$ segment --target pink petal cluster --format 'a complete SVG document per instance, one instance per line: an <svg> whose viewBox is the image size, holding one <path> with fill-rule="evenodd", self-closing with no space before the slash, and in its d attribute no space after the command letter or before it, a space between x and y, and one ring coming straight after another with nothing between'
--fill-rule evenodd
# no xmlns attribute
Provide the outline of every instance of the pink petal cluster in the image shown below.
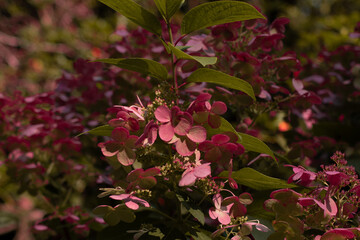
<svg viewBox="0 0 360 240"><path fill-rule="evenodd" d="M211 137L211 141L207 140L199 144L199 150L205 152L204 160L211 162L215 162L223 166L227 166L230 161L234 155L239 155L244 152L244 148L241 144L237 143L237 135L230 133L223 134L217 134Z"/></svg>
<svg viewBox="0 0 360 240"><path fill-rule="evenodd" d="M295 182L296 183L303 186L310 186L312 182L316 179L316 173L306 170L305 168L301 166L285 165L284 166L288 167L292 167L294 174L289 177L288 182L289 183Z"/></svg>
<svg viewBox="0 0 360 240"><path fill-rule="evenodd" d="M128 166L133 164L136 158L136 153L132 150L138 146L134 143L137 141L138 137L134 135L129 135L128 129L121 127L117 127L112 131L111 138L114 139L108 141L99 143L98 145L101 149L102 153L107 157L111 157L115 156L119 162L125 166Z"/></svg>
<svg viewBox="0 0 360 240"><path fill-rule="evenodd" d="M220 115L224 114L227 110L227 108L226 104L220 101L216 101L211 105L209 102L212 96L210 94L206 93L202 93L191 103L187 110L193 117L195 122L201 124L208 123L212 128L216 128L220 127L221 123L221 119L219 115Z"/></svg>
<svg viewBox="0 0 360 240"><path fill-rule="evenodd" d="M146 189L151 188L156 185L157 181L155 177L153 177L157 175L160 173L160 169L154 167L146 170L142 169L143 168L136 169L130 172L127 176L126 180L130 183L128 187L128 190L135 187L139 187L143 189Z"/></svg>
<svg viewBox="0 0 360 240"><path fill-rule="evenodd" d="M189 113L181 111L178 106L174 106L171 110L166 106L161 106L156 109L155 114L156 119L162 124L159 127L159 136L163 141L171 143L175 143L175 146L178 153L183 156L189 156L193 154L196 148L196 143L200 143L206 140L206 130L201 126L197 125L193 126L193 119Z"/></svg>
<svg viewBox="0 0 360 240"><path fill-rule="evenodd" d="M130 115L131 114L126 111L120 110L117 114L115 119L112 119L107 123L111 126L116 128L117 127L124 127L133 132L134 132L138 131L140 127L139 124L138 120Z"/></svg>
<svg viewBox="0 0 360 240"><path fill-rule="evenodd" d="M328 215L332 216L336 216L338 209L336 203L331 197L325 198L324 203L316 199L308 197L304 198L299 198L298 202L304 207L305 207L316 204L317 205L322 209L324 210L324 216Z"/></svg>
<svg viewBox="0 0 360 240"><path fill-rule="evenodd" d="M180 181L179 182L179 186L192 186L198 178L204 178L210 175L211 174L211 170L210 163L205 163L192 168L187 168L189 169L185 170Z"/></svg>
<svg viewBox="0 0 360 240"><path fill-rule="evenodd" d="M136 142L136 145L140 144L145 145L153 145L157 138L158 126L152 119L145 127L143 133Z"/></svg>
<svg viewBox="0 0 360 240"><path fill-rule="evenodd" d="M222 203L223 199L221 195L220 194L216 194L213 196L213 200L215 207L216 208L213 207L209 209L209 214L210 218L215 219L213 220L218 219L218 221L222 224L226 225L230 223L231 221L231 217L230 219L229 213L231 205L223 206Z"/></svg>
<svg viewBox="0 0 360 240"><path fill-rule="evenodd" d="M142 205L146 207L150 207L150 204L146 201L137 197L134 196L130 194L122 194L118 195L112 195L109 197L115 200L120 200L124 201L125 205L129 208L135 210L137 210L139 207L139 205Z"/></svg>
<svg viewBox="0 0 360 240"><path fill-rule="evenodd" d="M222 204L227 206L231 206L230 209L230 215L234 217L234 218L242 216L245 216L247 212L245 205L248 205L252 203L253 202L253 198L252 197L249 193L245 192L246 193L243 193L238 196L233 196L225 198Z"/></svg>

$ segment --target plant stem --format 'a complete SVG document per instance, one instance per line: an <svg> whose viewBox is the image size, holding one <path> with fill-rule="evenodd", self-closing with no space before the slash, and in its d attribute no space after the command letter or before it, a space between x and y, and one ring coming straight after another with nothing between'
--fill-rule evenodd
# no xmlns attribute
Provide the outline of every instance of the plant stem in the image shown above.
<svg viewBox="0 0 360 240"><path fill-rule="evenodd" d="M171 63L173 79L174 89L177 96L178 94L178 86L176 70L175 57L172 51L171 54ZM170 23L167 23L167 27L170 40L170 43L173 44L173 38ZM178 102L178 99L177 100Z"/></svg>

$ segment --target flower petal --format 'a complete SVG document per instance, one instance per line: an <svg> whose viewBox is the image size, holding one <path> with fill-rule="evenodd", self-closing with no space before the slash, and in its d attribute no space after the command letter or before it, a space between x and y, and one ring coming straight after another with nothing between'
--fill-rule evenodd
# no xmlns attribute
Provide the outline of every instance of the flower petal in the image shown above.
<svg viewBox="0 0 360 240"><path fill-rule="evenodd" d="M171 119L171 112L167 106L159 106L154 113L157 120L161 122L161 123L165 123L170 121Z"/></svg>
<svg viewBox="0 0 360 240"><path fill-rule="evenodd" d="M230 139L227 135L221 134L217 134L213 136L212 135L211 141L215 144L224 144L230 141Z"/></svg>
<svg viewBox="0 0 360 240"><path fill-rule="evenodd" d="M187 135L188 138L194 142L199 143L204 142L206 139L206 133L207 133L205 128L201 126L193 126L189 131Z"/></svg>
<svg viewBox="0 0 360 240"><path fill-rule="evenodd" d="M101 147L101 150L104 156L109 157L113 156L117 154L120 148L121 150L122 146L119 142L115 141L108 141L104 143L101 143L97 146Z"/></svg>
<svg viewBox="0 0 360 240"><path fill-rule="evenodd" d="M224 114L227 110L227 107L225 103L220 101L217 101L213 102L211 109L211 112L216 113L214 114L220 115Z"/></svg>
<svg viewBox="0 0 360 240"><path fill-rule="evenodd" d="M126 128L122 127L118 127L114 129L111 134L111 137L115 140L122 143L126 141L127 140L129 136L129 132Z"/></svg>
<svg viewBox="0 0 360 240"><path fill-rule="evenodd" d="M180 120L174 128L174 131L177 135L184 136L188 133L191 128L191 124L188 120L184 118L180 118Z"/></svg>
<svg viewBox="0 0 360 240"><path fill-rule="evenodd" d="M219 222L225 225L229 224L231 221L231 220L230 216L226 213L221 211L222 210L217 210L218 212L218 218Z"/></svg>
<svg viewBox="0 0 360 240"><path fill-rule="evenodd" d="M159 127L159 135L160 137L163 141L168 142L173 138L174 134L174 130L170 122L167 123L160 126Z"/></svg>
<svg viewBox="0 0 360 240"><path fill-rule="evenodd" d="M127 166L131 165L135 162L136 156L135 152L131 149L125 148L121 151L120 150L118 154L117 152L117 158L120 163L125 166Z"/></svg>
<svg viewBox="0 0 360 240"><path fill-rule="evenodd" d="M189 169L183 172L182 177L180 181L179 180L179 185L180 187L185 186L190 186L194 184L196 180L196 176L194 174L193 169Z"/></svg>
<svg viewBox="0 0 360 240"><path fill-rule="evenodd" d="M193 172L195 177L199 178L203 178L206 177L211 174L211 169L210 164L212 163L206 163L196 167Z"/></svg>
<svg viewBox="0 0 360 240"><path fill-rule="evenodd" d="M182 141L180 138L176 143L176 149L179 154L183 156L189 156L193 154L195 150L196 146L196 144L195 143L191 141L187 141L186 139Z"/></svg>

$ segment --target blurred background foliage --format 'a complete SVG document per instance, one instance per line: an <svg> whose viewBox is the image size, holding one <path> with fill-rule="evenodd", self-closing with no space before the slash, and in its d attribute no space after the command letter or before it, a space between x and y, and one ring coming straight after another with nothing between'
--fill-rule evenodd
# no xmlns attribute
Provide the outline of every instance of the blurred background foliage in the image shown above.
<svg viewBox="0 0 360 240"><path fill-rule="evenodd" d="M112 34L116 28L120 28L127 24L126 20L96 0L4 0L0 2L0 64L0 91L10 93L17 89L29 94L32 94L53 89L55 79L61 76L63 70L71 72L73 61L78 58L95 59L102 56L102 48L115 41L118 36ZM334 50L341 45L351 43L359 43L359 38L348 38L349 34L353 31L360 18L360 0L275 0L271 1L261 0L248 0L249 3L259 7L271 22L277 17L287 17L291 20L286 30L285 47L298 53L314 56L322 49ZM181 10L185 12L197 5L212 0L187 0ZM152 1L136 0L141 4L155 11L155 6ZM175 21L179 20L181 13L179 13L179 18L174 18Z"/></svg>

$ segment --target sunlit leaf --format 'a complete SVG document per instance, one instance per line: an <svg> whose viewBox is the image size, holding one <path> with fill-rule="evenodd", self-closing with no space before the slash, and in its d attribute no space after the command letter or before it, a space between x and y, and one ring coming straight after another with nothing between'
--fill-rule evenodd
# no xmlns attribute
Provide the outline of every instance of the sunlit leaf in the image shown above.
<svg viewBox="0 0 360 240"><path fill-rule="evenodd" d="M268 155L271 156L276 162L276 159L272 151L264 142L257 138L247 134L238 132L240 133L237 133L242 137L242 141L241 143L247 151L251 151L259 153L263 153Z"/></svg>
<svg viewBox="0 0 360 240"><path fill-rule="evenodd" d="M162 31L160 22L156 16L138 4L131 0L98 0L118 12L133 22L137 24L147 30L155 34L160 35L161 35Z"/></svg>
<svg viewBox="0 0 360 240"><path fill-rule="evenodd" d="M123 59L125 58L120 58L118 59L100 59L95 61L100 62L111 64L124 69L125 69L137 72L151 76L161 80L166 80L167 78L168 73L166 68L161 64L155 61L149 59L141 58L131 58Z"/></svg>
<svg viewBox="0 0 360 240"><path fill-rule="evenodd" d="M242 145L242 137L234 128L231 124L230 122L229 122L225 119L221 117L220 116L221 122L221 124L219 128L214 129L208 126L206 126L206 129L209 137L210 137L217 134L221 134L225 132L231 132L235 133L238 137L238 143L241 143Z"/></svg>
<svg viewBox="0 0 360 240"><path fill-rule="evenodd" d="M205 216L202 210L198 209L190 208L189 211L193 217L194 216L203 226L205 223Z"/></svg>
<svg viewBox="0 0 360 240"><path fill-rule="evenodd" d="M265 175L251 168L242 168L242 169L232 172L231 176L238 184L246 186L259 191L264 190L274 189L289 188L293 188L298 186L294 184L289 184L284 180L268 176ZM220 174L221 177L228 177L229 172L225 171Z"/></svg>
<svg viewBox="0 0 360 240"><path fill-rule="evenodd" d="M234 1L217 1L215 2L205 3L198 6L192 9L186 13L182 21L181 28L181 34L188 34L194 31L208 27L221 24L239 21L261 18L266 18L252 6L244 2Z"/></svg>
<svg viewBox="0 0 360 240"><path fill-rule="evenodd" d="M77 137L80 136L84 134L90 134L98 136L111 136L112 131L114 128L108 125L103 125L90 130L86 132L81 133L75 137Z"/></svg>
<svg viewBox="0 0 360 240"><path fill-rule="evenodd" d="M168 22L172 16L176 13L184 2L184 0L154 0L157 7L159 11L166 21Z"/></svg>
<svg viewBox="0 0 360 240"><path fill-rule="evenodd" d="M249 83L244 80L231 76L222 72L211 69L205 68L201 68L199 69L198 69L194 72L187 78L187 82L205 82L217 84L225 87L241 91L245 93L250 96L253 100L256 100L254 92L252 87Z"/></svg>
<svg viewBox="0 0 360 240"><path fill-rule="evenodd" d="M173 53L176 57L177 59L194 60L198 62L203 66L215 64L217 60L217 58L215 57L206 57L194 56L190 55L175 47L171 44L169 43L167 44L169 48Z"/></svg>

